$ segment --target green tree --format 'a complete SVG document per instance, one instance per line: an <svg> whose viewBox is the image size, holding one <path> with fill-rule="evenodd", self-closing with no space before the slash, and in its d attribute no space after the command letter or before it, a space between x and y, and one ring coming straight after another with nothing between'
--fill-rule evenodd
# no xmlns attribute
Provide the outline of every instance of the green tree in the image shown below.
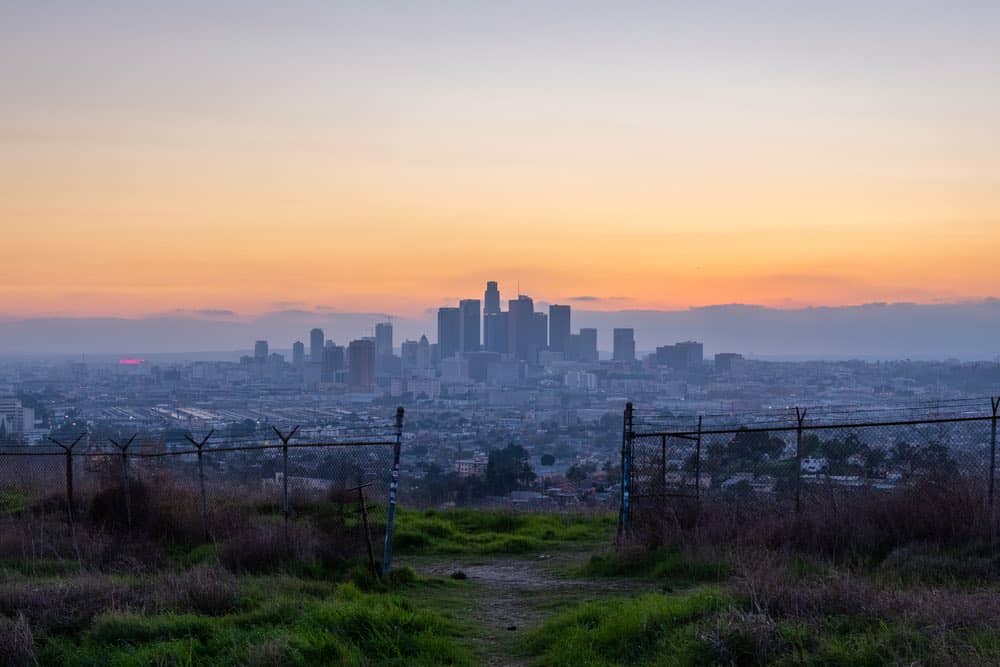
<svg viewBox="0 0 1000 667"><path fill-rule="evenodd" d="M513 444L508 444L505 448L498 450L491 450L489 454L485 477L486 488L494 495L506 495L511 491L519 489L529 485L535 480L536 476L530 465L528 453L523 447Z"/></svg>

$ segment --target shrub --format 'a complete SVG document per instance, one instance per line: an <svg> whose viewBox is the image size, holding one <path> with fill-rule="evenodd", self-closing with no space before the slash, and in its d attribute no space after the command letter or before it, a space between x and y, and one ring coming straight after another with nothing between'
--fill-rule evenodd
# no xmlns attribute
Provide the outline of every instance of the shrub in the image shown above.
<svg viewBox="0 0 1000 667"><path fill-rule="evenodd" d="M192 612L209 615L222 615L236 610L240 603L240 591L238 581L234 575L217 565L207 564L199 564L188 570L165 574L155 579L151 593L153 607L159 611Z"/></svg>
<svg viewBox="0 0 1000 667"><path fill-rule="evenodd" d="M29 624L24 614L18 613L13 621L0 615L0 664L12 667L24 667L38 665L38 661L35 649L35 641Z"/></svg>

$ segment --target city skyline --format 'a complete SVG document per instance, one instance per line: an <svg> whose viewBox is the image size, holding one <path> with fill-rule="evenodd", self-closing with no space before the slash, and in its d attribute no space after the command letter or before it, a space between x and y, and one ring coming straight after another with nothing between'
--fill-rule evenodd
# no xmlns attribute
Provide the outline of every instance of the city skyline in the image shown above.
<svg viewBox="0 0 1000 667"><path fill-rule="evenodd" d="M586 295L593 310L673 309L739 302L782 308L905 301L930 303L996 296L996 257L1000 251L1000 157L990 147L1000 142L1000 62L996 48L1000 9L986 2L915 6L886 2L848 4L835 12L806 3L584 7L566 13L557 3L444 5L426 8L332 2L277 9L254 3L231 7L56 3L7 5L0 12L0 69L7 93L0 118L0 218L5 221L0 289L3 316L138 316L182 310L224 309L260 315L291 299L299 307L419 315L418 308L453 299L465 286L499 276L545 302Z"/></svg>

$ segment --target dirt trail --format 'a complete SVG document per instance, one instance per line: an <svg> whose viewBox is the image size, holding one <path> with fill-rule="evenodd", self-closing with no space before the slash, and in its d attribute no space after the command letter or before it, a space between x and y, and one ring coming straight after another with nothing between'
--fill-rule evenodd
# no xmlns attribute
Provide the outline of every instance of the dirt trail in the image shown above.
<svg viewBox="0 0 1000 667"><path fill-rule="evenodd" d="M487 665L527 665L527 660L517 654L519 638L542 623L560 603L569 603L606 595L622 594L639 590L642 586L635 581L613 580L592 580L560 577L553 570L553 563L547 559L529 558L523 559L499 559L471 563L441 561L423 565L417 568L424 575L446 577L457 571L462 572L475 587L473 604L469 609L469 619L478 630L476 640Z"/></svg>

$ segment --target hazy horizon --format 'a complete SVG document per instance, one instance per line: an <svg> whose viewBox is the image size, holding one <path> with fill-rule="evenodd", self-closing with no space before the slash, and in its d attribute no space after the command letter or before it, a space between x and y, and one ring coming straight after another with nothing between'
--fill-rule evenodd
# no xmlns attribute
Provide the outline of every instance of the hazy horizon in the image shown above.
<svg viewBox="0 0 1000 667"><path fill-rule="evenodd" d="M843 307L777 308L743 304L727 304L670 311L625 309L607 312L574 307L572 328L597 327L599 350L611 350L611 327L633 327L638 351L651 351L658 346L689 339L703 341L706 354L737 351L749 357L790 360L813 359L848 359L995 360L1000 353L1000 299L943 304L877 303ZM0 320L0 355L48 356L211 353L229 354L250 348L255 339L268 339L274 351L288 349L295 340L307 341L311 327L323 327L326 337L344 345L351 339L372 335L375 323L385 320L383 314L300 310L283 310L245 317L220 308L208 312L184 311L129 318L107 317L55 317ZM404 339L417 339L422 333L435 343L436 325L432 308L427 308L421 317L393 317L396 347Z"/></svg>

